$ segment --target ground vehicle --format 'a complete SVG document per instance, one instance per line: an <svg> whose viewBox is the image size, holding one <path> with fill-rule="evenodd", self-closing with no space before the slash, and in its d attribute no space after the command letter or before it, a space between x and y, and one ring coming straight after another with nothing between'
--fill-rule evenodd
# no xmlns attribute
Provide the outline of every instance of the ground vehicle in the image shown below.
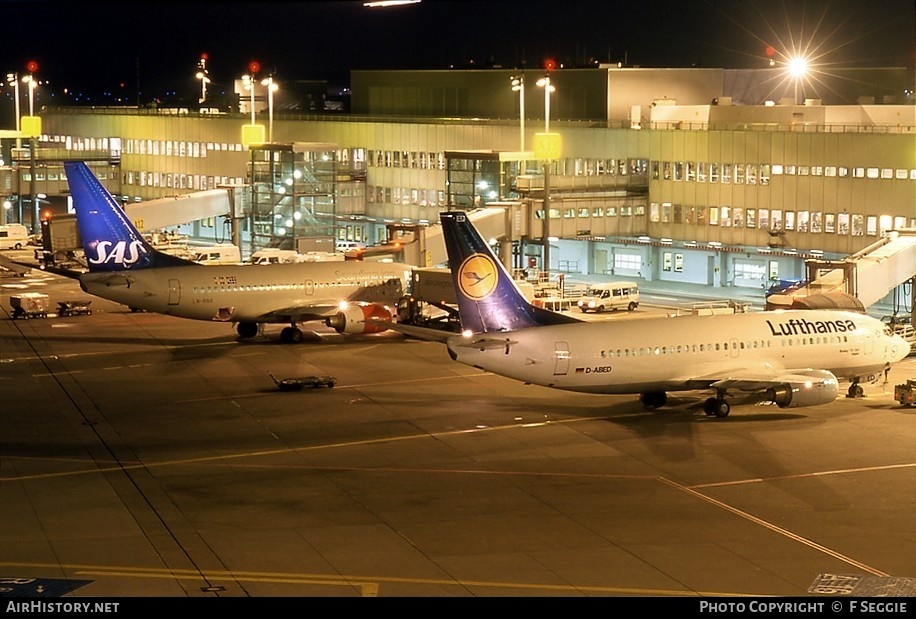
<svg viewBox="0 0 916 619"><path fill-rule="evenodd" d="M192 259L196 262L203 264L238 264L242 262L241 257L241 253L238 247L232 244L220 244L212 246L197 248L193 251Z"/></svg>
<svg viewBox="0 0 916 619"><path fill-rule="evenodd" d="M48 311L49 299L48 295L42 293L29 292L10 296L10 303L13 310L11 315L13 319L24 318L47 317Z"/></svg>
<svg viewBox="0 0 916 619"><path fill-rule="evenodd" d="M636 284L624 281L590 285L576 304L583 313L590 311L601 312L608 310L626 309L631 312L639 306L639 290Z"/></svg>
<svg viewBox="0 0 916 619"><path fill-rule="evenodd" d="M70 300L66 301L58 301L58 315L61 316L88 315L92 314L91 306L92 300Z"/></svg>
<svg viewBox="0 0 916 619"><path fill-rule="evenodd" d="M274 248L265 248L251 254L251 263L259 265L266 264L293 263L298 262L298 257L297 252L290 250L285 250Z"/></svg>
<svg viewBox="0 0 916 619"><path fill-rule="evenodd" d="M916 401L916 379L908 379L906 383L895 385L894 399L904 406L911 407Z"/></svg>
<svg viewBox="0 0 916 619"><path fill-rule="evenodd" d="M21 249L29 244L30 236L27 228L23 224L15 224L0 225L0 250L7 249Z"/></svg>

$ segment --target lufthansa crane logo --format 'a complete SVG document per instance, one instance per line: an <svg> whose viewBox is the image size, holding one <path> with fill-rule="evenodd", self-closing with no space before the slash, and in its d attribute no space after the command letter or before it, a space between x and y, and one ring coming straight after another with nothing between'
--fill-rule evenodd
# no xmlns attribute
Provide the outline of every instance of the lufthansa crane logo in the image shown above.
<svg viewBox="0 0 916 619"><path fill-rule="evenodd" d="M466 259L462 264L458 272L458 285L463 295L474 300L481 300L492 294L497 285L498 271L496 265L490 257L482 254L474 254Z"/></svg>

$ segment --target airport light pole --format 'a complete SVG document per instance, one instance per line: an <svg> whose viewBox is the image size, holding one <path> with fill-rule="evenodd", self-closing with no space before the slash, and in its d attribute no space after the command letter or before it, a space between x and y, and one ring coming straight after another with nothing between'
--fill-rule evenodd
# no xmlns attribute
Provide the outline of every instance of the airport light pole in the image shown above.
<svg viewBox="0 0 916 619"><path fill-rule="evenodd" d="M274 82L272 74L261 81L261 84L265 86L267 90L268 102L268 113L269 117L268 132L268 141L273 142L272 136L273 124L273 95L278 89L278 84Z"/></svg>
<svg viewBox="0 0 916 619"><path fill-rule="evenodd" d="M20 123L21 122L20 117L19 82L18 73L7 73L7 83L13 86L14 90L15 112L16 131L18 132L21 130ZM17 142L17 148L20 146Z"/></svg>
<svg viewBox="0 0 916 619"><path fill-rule="evenodd" d="M198 103L205 103L207 95L207 84L211 82L206 67L207 54L202 54L199 61L196 76L197 79L201 80L201 96Z"/></svg>
<svg viewBox="0 0 916 619"><path fill-rule="evenodd" d="M544 221L542 229L543 245L543 267L549 279L550 267L550 188L549 181L550 173L551 157L548 155L544 157L543 169L544 185L544 196L543 200L544 210ZM544 88L545 96L545 127L543 141L550 141L549 123L550 117L550 97L556 88L552 85L549 75L536 81L537 86Z"/></svg>
<svg viewBox="0 0 916 619"><path fill-rule="evenodd" d="M525 152L525 98L524 75L517 75L510 78L511 87L513 91L519 92L519 106L520 112L519 116L520 120L520 152Z"/></svg>
<svg viewBox="0 0 916 619"><path fill-rule="evenodd" d="M544 88L545 96L545 133L549 133L550 107L550 97L551 93L555 92L555 88L551 83L550 76L546 76L540 79L536 82L537 86Z"/></svg>

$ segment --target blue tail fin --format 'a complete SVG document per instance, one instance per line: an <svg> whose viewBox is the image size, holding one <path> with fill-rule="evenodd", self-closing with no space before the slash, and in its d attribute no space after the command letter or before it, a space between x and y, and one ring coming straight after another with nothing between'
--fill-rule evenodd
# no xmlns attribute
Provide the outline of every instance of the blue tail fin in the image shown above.
<svg viewBox="0 0 916 619"><path fill-rule="evenodd" d="M123 210L113 197L99 181L84 162L65 162L64 165L76 214L77 224L90 272L108 272L167 266L191 265L195 263L156 251L131 223Z"/></svg>
<svg viewBox="0 0 916 619"><path fill-rule="evenodd" d="M476 333L510 331L541 325L580 322L574 318L539 308L529 303L506 270L471 223L464 211L440 212L440 218L454 286L459 307L459 315L462 328Z"/></svg>

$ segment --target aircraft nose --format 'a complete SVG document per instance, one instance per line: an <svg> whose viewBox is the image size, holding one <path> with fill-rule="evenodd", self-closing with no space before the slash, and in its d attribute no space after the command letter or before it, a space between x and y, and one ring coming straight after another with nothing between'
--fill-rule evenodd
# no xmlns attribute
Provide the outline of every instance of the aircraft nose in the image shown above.
<svg viewBox="0 0 916 619"><path fill-rule="evenodd" d="M911 352L911 345L902 336L894 334L891 352L894 362L900 361L908 356Z"/></svg>

